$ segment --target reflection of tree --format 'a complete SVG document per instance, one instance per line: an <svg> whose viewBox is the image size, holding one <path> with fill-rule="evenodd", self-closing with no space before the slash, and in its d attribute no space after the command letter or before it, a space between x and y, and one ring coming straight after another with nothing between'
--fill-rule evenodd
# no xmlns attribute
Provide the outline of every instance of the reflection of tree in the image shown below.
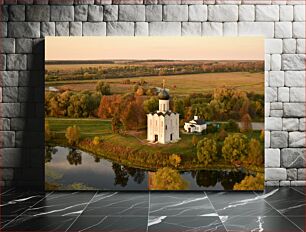
<svg viewBox="0 0 306 232"><path fill-rule="evenodd" d="M241 172L222 172L221 175L221 184L224 188L226 190L232 190L234 185L237 183L239 183L245 176L245 174Z"/></svg>
<svg viewBox="0 0 306 232"><path fill-rule="evenodd" d="M145 172L143 170L137 169L136 168L136 172L134 176L133 175L133 179L136 183L141 184L143 181L145 177Z"/></svg>
<svg viewBox="0 0 306 232"><path fill-rule="evenodd" d="M218 172L214 171L201 170L203 171L198 171L196 175L196 182L198 186L207 187L212 186L212 187L216 185L218 181Z"/></svg>
<svg viewBox="0 0 306 232"><path fill-rule="evenodd" d="M128 173L124 167L124 166L114 163L113 162L112 168L115 174L115 181L114 185L122 185L120 186L125 187L127 185L129 177Z"/></svg>
<svg viewBox="0 0 306 232"><path fill-rule="evenodd" d="M97 163L101 162L100 161L100 157L96 156L94 156L94 161Z"/></svg>
<svg viewBox="0 0 306 232"><path fill-rule="evenodd" d="M67 159L70 165L81 165L82 163L82 159L81 152L76 150L77 149L70 149L69 152L68 156L67 154Z"/></svg>
<svg viewBox="0 0 306 232"><path fill-rule="evenodd" d="M159 169L156 173L152 173L151 184L150 189L153 190L185 190L188 188L188 184L180 175L178 171L167 167Z"/></svg>
<svg viewBox="0 0 306 232"><path fill-rule="evenodd" d="M51 162L52 158L52 155L56 153L58 150L54 147L46 146L45 149L45 163Z"/></svg>

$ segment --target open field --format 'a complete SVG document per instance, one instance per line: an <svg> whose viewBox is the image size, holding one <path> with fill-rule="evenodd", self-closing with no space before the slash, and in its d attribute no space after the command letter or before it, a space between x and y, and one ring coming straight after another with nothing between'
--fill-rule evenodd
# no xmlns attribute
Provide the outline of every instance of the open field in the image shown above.
<svg viewBox="0 0 306 232"><path fill-rule="evenodd" d="M171 94L182 95L186 95L192 93L205 93L210 92L215 88L221 87L234 88L245 91L263 94L264 88L264 73L235 72L228 72L224 73L212 73L190 74L167 76L153 76L143 77L127 78L105 79L105 82L109 83L111 87L111 91L116 94L123 94L132 91L133 85L142 79L147 82L149 87L160 87L164 79L166 80L166 87L170 89ZM76 80L70 81L46 82L46 86L55 86L60 89L69 89L74 91L95 90L97 80L88 80L84 81ZM131 81L131 84L123 84L123 82L128 79Z"/></svg>

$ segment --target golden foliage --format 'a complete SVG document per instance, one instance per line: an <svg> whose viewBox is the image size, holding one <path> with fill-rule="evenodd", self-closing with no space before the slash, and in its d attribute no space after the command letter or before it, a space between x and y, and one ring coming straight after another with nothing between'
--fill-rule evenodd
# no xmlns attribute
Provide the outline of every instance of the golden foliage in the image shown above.
<svg viewBox="0 0 306 232"><path fill-rule="evenodd" d="M78 143L80 138L80 128L78 126L74 125L72 126L67 128L66 131L65 137L66 137L68 142L70 145L74 145Z"/></svg>
<svg viewBox="0 0 306 232"><path fill-rule="evenodd" d="M180 165L181 161L182 160L180 156L176 154L171 154L173 155L169 156L169 160L170 164L174 166L174 167L178 167Z"/></svg>
<svg viewBox="0 0 306 232"><path fill-rule="evenodd" d="M263 190L264 188L264 177L263 173L257 173L257 175L255 177L251 175L246 176L240 183L236 183L233 188L233 190Z"/></svg>

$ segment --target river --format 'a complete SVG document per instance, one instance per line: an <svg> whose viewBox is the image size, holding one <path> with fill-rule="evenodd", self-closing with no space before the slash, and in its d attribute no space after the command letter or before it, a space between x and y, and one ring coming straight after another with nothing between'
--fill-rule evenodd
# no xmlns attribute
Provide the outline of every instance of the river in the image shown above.
<svg viewBox="0 0 306 232"><path fill-rule="evenodd" d="M46 147L45 166L45 181L60 186L56 189L63 190L87 189L104 190L148 190L148 171L146 170L123 166L111 161L104 159L83 151L64 147L57 146L55 147ZM185 172L181 172L180 175L188 184L188 190L232 190L234 184L241 181L246 175L240 171L223 171L201 170L203 171Z"/></svg>

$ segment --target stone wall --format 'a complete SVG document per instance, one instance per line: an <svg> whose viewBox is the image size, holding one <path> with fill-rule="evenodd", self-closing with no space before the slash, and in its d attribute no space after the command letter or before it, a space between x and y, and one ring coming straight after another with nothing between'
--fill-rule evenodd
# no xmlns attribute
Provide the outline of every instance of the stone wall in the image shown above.
<svg viewBox="0 0 306 232"><path fill-rule="evenodd" d="M1 43L0 48L0 69L1 79L0 96L2 117L0 122L1 138L1 185L10 186L43 186L44 153L43 126L44 108L43 104L44 90L44 36L113 36L117 35L136 36L153 36L162 35L185 36L189 35L202 36L264 35L266 39L266 134L266 144L265 161L267 185L305 185L305 42L305 0L6 0L2 0L0 16Z"/></svg>

